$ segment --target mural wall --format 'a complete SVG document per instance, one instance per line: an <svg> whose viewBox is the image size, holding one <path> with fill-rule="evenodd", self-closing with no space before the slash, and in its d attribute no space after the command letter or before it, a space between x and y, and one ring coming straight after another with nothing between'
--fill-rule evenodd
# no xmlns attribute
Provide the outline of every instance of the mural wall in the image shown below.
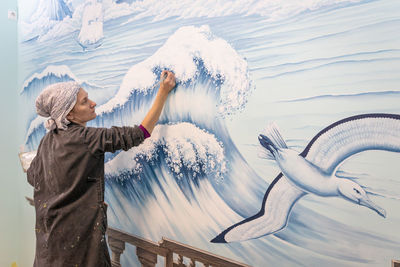
<svg viewBox="0 0 400 267"><path fill-rule="evenodd" d="M139 124L153 101L162 69L174 70L178 84L168 99L160 120L151 137L140 146L129 151L106 155L106 201L110 206L108 211L109 225L154 241L166 237L255 266L294 266L387 266L392 258L399 258L400 234L400 153L400 3L395 0L324 0L302 1L266 0L215 1L55 0L19 0L19 33L21 125L25 130L25 140L21 140L25 151L35 150L45 132L44 120L35 114L34 99L46 85L61 81L78 80L96 103L98 117L88 125L102 127ZM124 267L138 265L133 247L128 247L121 260Z"/></svg>

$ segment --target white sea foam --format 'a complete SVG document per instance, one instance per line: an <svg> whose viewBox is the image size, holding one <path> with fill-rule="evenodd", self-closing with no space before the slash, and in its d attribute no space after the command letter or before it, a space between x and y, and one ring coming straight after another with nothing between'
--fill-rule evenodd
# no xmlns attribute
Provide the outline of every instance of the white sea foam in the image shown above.
<svg viewBox="0 0 400 267"><path fill-rule="evenodd" d="M173 125L157 125L154 130L151 137L145 140L143 144L126 152L122 152L105 165L105 173L114 177L121 175L123 173L139 174L143 167L139 160L150 162L157 158L157 153L158 149L163 149L167 164L173 172L179 177L184 176L181 172L182 168L191 171L195 175L200 173L213 174L220 179L227 169L224 153L224 149L222 143L218 141L214 135L189 123L180 123Z"/></svg>
<svg viewBox="0 0 400 267"><path fill-rule="evenodd" d="M252 86L249 74L247 62L224 40L213 35L209 27L205 25L200 27L188 26L179 28L155 54L143 61L133 66L126 74L119 90L115 97L98 109L98 113L110 112L126 103L134 90L144 93L146 93L153 88L157 78L153 70L156 68L168 68L173 70L178 81L185 82L194 79L199 72L195 59L200 59L203 63L206 70L211 77L222 80L223 84L221 89L220 110L220 114L228 114L243 107L247 100L247 96Z"/></svg>

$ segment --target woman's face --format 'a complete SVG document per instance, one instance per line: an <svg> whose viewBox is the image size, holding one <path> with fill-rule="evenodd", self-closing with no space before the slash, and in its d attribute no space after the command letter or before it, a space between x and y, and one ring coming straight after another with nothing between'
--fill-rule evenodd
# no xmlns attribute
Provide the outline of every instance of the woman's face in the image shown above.
<svg viewBox="0 0 400 267"><path fill-rule="evenodd" d="M72 122L74 122L81 125L86 126L86 122L87 122L97 117L96 116L95 109L96 103L88 98L88 94L84 89L80 88L80 89L77 96L77 101L74 107L67 116L67 119Z"/></svg>

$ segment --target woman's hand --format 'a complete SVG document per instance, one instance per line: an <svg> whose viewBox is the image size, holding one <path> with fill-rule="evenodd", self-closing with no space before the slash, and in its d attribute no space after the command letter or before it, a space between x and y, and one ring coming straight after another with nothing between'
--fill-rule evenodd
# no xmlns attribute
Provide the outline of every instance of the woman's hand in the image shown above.
<svg viewBox="0 0 400 267"><path fill-rule="evenodd" d="M167 94L175 87L176 83L175 75L171 71L163 70L160 76L160 87L159 89L161 93L163 93ZM163 78L164 76L164 80Z"/></svg>

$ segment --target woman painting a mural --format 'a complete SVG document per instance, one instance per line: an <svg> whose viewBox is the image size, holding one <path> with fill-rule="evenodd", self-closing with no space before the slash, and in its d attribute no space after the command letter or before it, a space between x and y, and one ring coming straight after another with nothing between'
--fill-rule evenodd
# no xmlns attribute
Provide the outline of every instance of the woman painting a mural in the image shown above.
<svg viewBox="0 0 400 267"><path fill-rule="evenodd" d="M105 234L107 226L107 206L104 202L104 152L114 152L121 149L127 150L142 143L152 132L159 118L169 92L175 87L175 75L169 71L162 71L160 86L154 102L140 126L103 128L86 127L86 123L96 117L95 109L96 103L88 98L87 92L77 82L65 82L53 84L44 89L36 100L36 107L38 115L49 118L46 123L46 127L49 131L42 139L36 156L28 170L28 181L34 188L34 198L36 214L36 252L34 266L111 266L110 258L105 238Z"/></svg>
<svg viewBox="0 0 400 267"><path fill-rule="evenodd" d="M165 238L253 266L386 266L393 259L397 259L400 245L399 174L400 158L400 78L396 70L400 69L399 0L317 0L311 1L257 0L225 1L39 0L19 0L19 80L21 113L19 144L28 162L39 147L38 155L29 171L29 178L35 189L38 240L36 266L57 265L55 257L65 257L68 265L82 264L79 259L87 257L84 266L96 265L106 247L103 234L106 226L104 201L108 203L107 222L110 227L156 243ZM44 119L36 114L35 100L47 85L75 80L80 84L69 94L78 98L77 107L72 96L57 112L70 122L66 127L49 122L46 126L58 128L46 133ZM143 119L157 97L160 72L172 68L178 83L177 88L171 92L154 129ZM135 246L127 245L120 257L120 266L141 266ZM114 126L133 125L140 124L152 134L143 144L125 152L104 155L105 151L125 150L140 143L146 137L138 127L102 129ZM80 87L97 103L95 120L94 107ZM30 266L33 256L29 255L25 265ZM87 104L80 105L80 95Z"/></svg>

